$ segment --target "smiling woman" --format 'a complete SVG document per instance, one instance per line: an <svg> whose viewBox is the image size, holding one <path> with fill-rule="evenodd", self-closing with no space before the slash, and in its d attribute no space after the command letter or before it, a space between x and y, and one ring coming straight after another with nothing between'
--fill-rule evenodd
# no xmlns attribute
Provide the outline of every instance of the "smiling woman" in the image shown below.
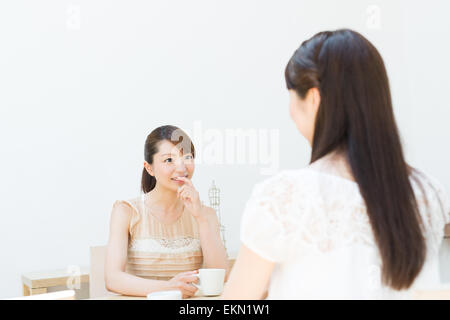
<svg viewBox="0 0 450 320"><path fill-rule="evenodd" d="M218 219L214 209L202 205L199 194L191 181L195 167L195 150L192 142L185 132L175 126L163 126L153 130L146 139L144 153L144 165L141 184L142 196L134 199L116 201L113 206L110 225L110 237L108 243L105 270L105 282L108 290L126 295L143 296L155 291L177 289L181 291L184 298L193 296L198 289L190 283L199 281L196 276L198 268L222 268L228 270L227 254L221 238Z"/></svg>

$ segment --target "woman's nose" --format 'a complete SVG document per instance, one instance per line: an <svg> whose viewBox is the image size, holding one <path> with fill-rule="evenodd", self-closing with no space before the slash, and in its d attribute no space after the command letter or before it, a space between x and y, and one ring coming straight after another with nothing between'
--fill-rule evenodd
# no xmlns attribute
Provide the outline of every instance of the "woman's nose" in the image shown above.
<svg viewBox="0 0 450 320"><path fill-rule="evenodd" d="M183 159L179 159L176 163L176 171L179 171L184 173L186 171L186 167L185 163Z"/></svg>

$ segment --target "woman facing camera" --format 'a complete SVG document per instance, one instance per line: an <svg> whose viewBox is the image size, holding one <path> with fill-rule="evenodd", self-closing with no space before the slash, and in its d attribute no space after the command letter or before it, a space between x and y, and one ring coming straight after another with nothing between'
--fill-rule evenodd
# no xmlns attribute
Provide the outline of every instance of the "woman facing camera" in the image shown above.
<svg viewBox="0 0 450 320"><path fill-rule="evenodd" d="M349 30L338 30L333 32L321 32L301 44L287 64L285 76L290 98L290 115L301 134L308 140L312 148L310 164L305 168L282 172L255 186L243 214L241 226L241 249L223 294L224 299L258 299L266 296L273 299L368 299L409 298L415 288L437 285L439 281L438 251L443 237L445 223L450 223L450 202L439 181L406 164L393 112L388 79L382 58L374 46L359 33Z"/></svg>
<svg viewBox="0 0 450 320"><path fill-rule="evenodd" d="M212 208L202 205L199 195L191 181L194 171L195 149L189 137L179 128L172 126L162 126L152 131L146 140L144 154L145 159L141 187L143 196L133 199L116 201L113 206L110 224L110 235L107 248L105 271L106 288L110 291L126 295L143 296L155 291L176 289L181 291L184 298L193 296L198 289L190 283L198 281L196 274L200 267L229 269L226 251L220 236L219 222L216 213Z"/></svg>

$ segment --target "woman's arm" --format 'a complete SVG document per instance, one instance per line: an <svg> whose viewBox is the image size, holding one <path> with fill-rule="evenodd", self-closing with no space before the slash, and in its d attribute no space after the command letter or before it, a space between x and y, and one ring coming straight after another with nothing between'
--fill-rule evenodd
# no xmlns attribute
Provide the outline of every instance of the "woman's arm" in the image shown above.
<svg viewBox="0 0 450 320"><path fill-rule="evenodd" d="M229 269L230 269L226 251L220 236L220 225L215 210L209 207L202 205L198 192L193 185L190 179L184 177L178 178L186 183L177 190L177 195L183 202L186 208L192 215L196 219L199 229L201 246L203 255L203 264L205 268L218 268L226 270L225 279L228 279Z"/></svg>
<svg viewBox="0 0 450 320"><path fill-rule="evenodd" d="M127 258L128 238L128 230L133 209L126 204L120 203L114 209L111 216L110 229L110 235L107 248L105 266L105 284L107 290L125 295L136 296L145 296L149 293L157 291L177 289L181 291L183 299L194 295L197 289L189 283L194 282L198 282L198 278L194 275L197 271L182 272L178 274L168 281L144 279L125 272Z"/></svg>
<svg viewBox="0 0 450 320"><path fill-rule="evenodd" d="M230 300L251 300L264 299L267 295L267 291L271 276L275 263L267 260L261 257L249 249L244 245L242 245L239 253L231 273L230 278L225 287L221 299Z"/></svg>
<svg viewBox="0 0 450 320"><path fill-rule="evenodd" d="M230 269L226 250L222 241L220 231L220 225L215 210L206 206L201 209L204 211L197 219L199 229L201 245L203 256L203 264L205 268L218 268L226 270L225 281L228 279Z"/></svg>
<svg viewBox="0 0 450 320"><path fill-rule="evenodd" d="M128 229L133 209L124 203L119 203L112 211L110 223L110 234L106 252L105 271L105 281L106 289L110 291L126 295L137 296L145 296L150 292L167 289L167 281L153 280L149 280L132 275L125 272L125 268L127 259L128 237Z"/></svg>

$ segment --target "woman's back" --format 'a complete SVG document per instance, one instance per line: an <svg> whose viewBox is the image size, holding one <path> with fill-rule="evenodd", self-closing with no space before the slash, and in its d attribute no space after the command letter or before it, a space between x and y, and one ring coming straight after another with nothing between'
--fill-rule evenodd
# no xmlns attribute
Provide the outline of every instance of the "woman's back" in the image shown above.
<svg viewBox="0 0 450 320"><path fill-rule="evenodd" d="M422 219L427 246L427 255L424 266L410 290L402 291L391 290L381 284L381 272L382 264L377 245L375 241L365 203L360 193L358 184L350 179L346 167L331 157L324 157L303 169L284 171L255 186L251 199L247 203L241 226L241 241L249 248L266 259L277 262L275 269L272 275L268 298L279 299L307 299L324 298L351 299L408 298L412 288L439 284L438 251L443 237L444 225L450 222L450 204L446 194L438 182L417 170L410 177Z"/></svg>

